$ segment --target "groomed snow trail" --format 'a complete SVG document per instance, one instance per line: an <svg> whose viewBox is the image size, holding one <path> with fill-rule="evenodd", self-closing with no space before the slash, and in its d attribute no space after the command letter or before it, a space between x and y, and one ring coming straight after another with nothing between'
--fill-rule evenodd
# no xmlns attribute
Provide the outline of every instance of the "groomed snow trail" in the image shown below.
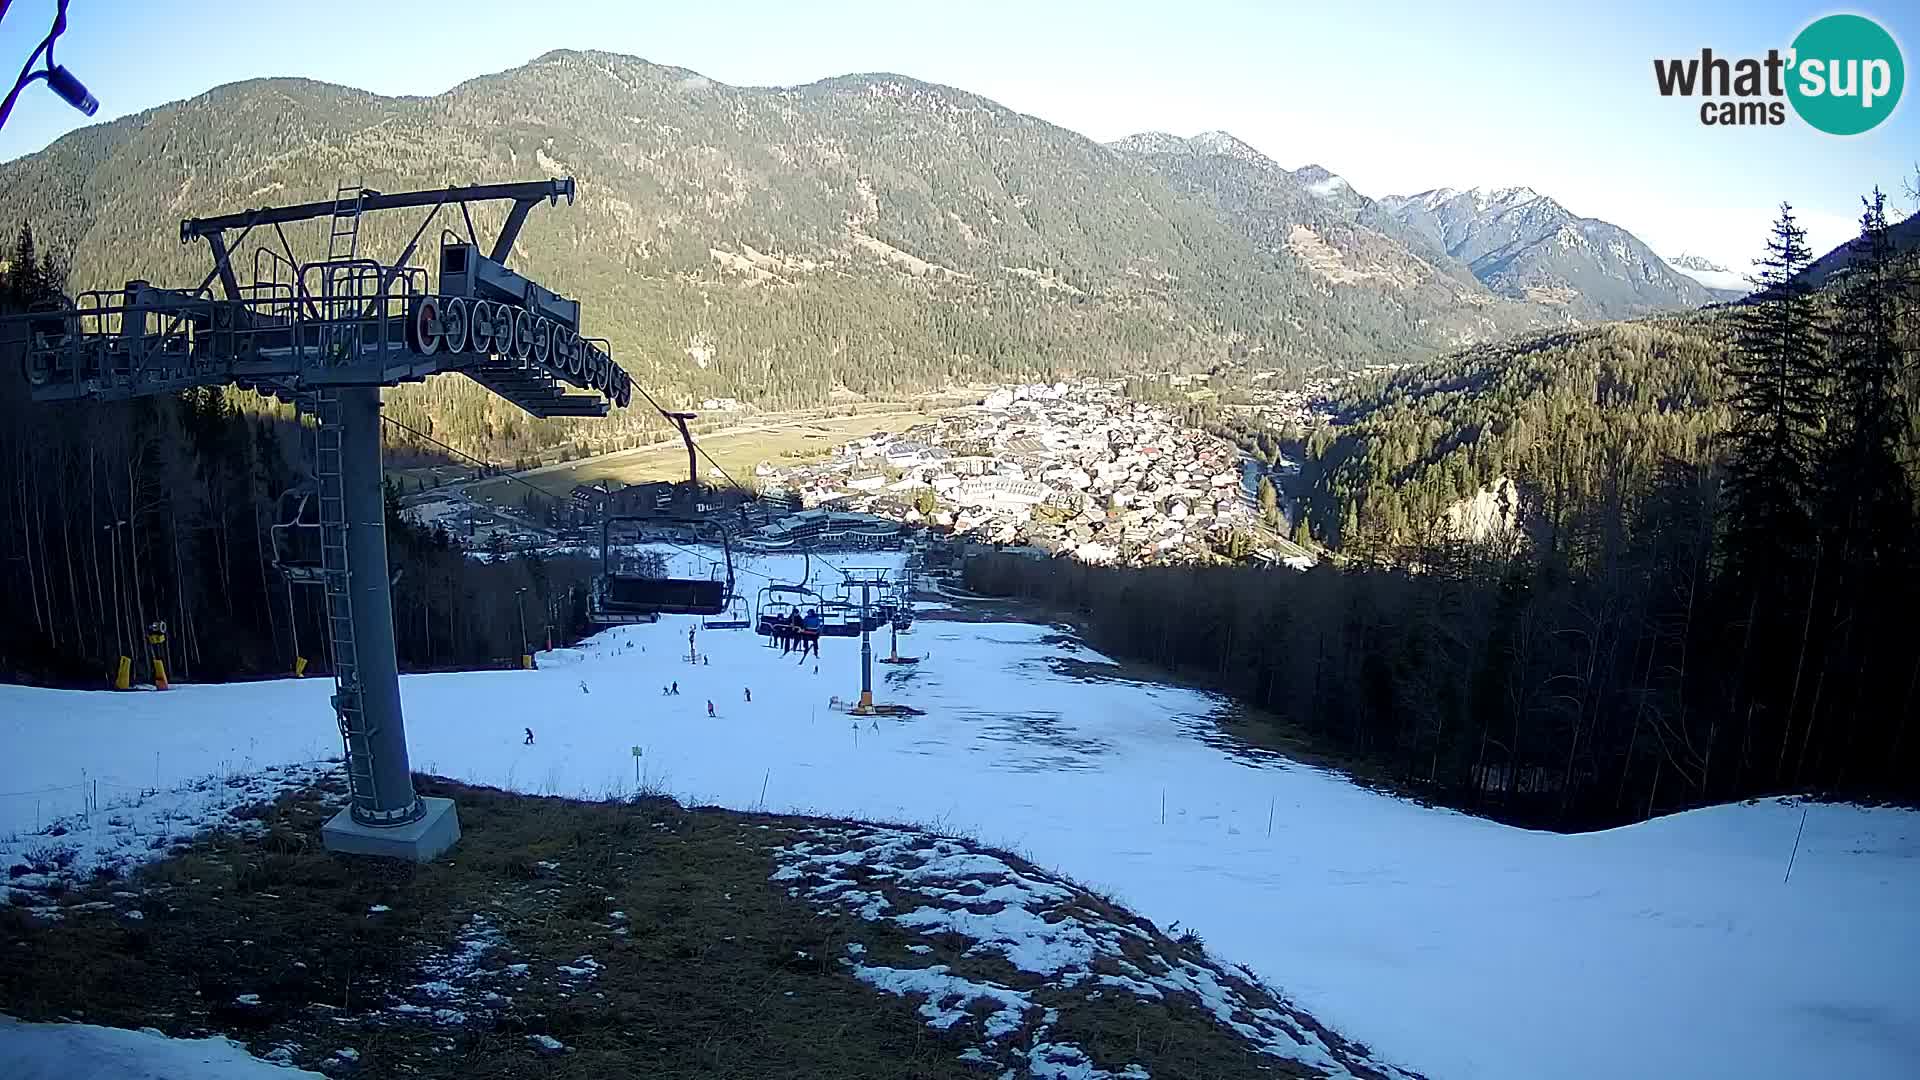
<svg viewBox="0 0 1920 1080"><path fill-rule="evenodd" d="M529 792L597 796L634 790L637 747L641 783L694 802L914 822L967 833L1107 891L1156 923L1195 929L1218 957L1248 965L1317 1017L1387 1059L1442 1078L1685 1076L1904 1078L1920 1055L1920 918L1920 813L1813 805L1791 882L1781 882L1802 808L1775 802L1713 808L1602 833L1570 836L1521 830L1372 793L1318 769L1224 750L1211 722L1221 702L1185 689L1065 675L1056 661L1105 662L1046 626L921 620L901 650L929 656L916 669L876 667L877 696L926 709L923 718L855 722L826 703L858 695L858 641L827 640L818 674L744 631L698 631L709 666L686 662L688 618L602 633L577 649L540 654L541 670L410 676L402 684L415 769ZM5 795L83 782L158 787L212 772L311 759L338 752L323 678L117 694L0 687L0 835L73 810L51 795Z"/></svg>

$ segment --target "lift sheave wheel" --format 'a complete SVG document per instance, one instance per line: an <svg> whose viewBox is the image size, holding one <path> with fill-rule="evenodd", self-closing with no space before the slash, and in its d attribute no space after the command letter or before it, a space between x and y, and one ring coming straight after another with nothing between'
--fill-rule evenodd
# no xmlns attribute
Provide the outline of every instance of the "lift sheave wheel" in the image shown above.
<svg viewBox="0 0 1920 1080"><path fill-rule="evenodd" d="M494 305L488 301L475 299L471 304L469 337L471 351L484 355L492 351L494 343L492 310Z"/></svg>
<svg viewBox="0 0 1920 1080"><path fill-rule="evenodd" d="M525 309L519 309L513 314L512 356L515 360L523 362L529 358L533 347L535 314Z"/></svg>
<svg viewBox="0 0 1920 1080"><path fill-rule="evenodd" d="M413 303L408 326L408 344L411 350L417 354L431 356L439 351L442 343L440 300L432 295L416 298Z"/></svg>
<svg viewBox="0 0 1920 1080"><path fill-rule="evenodd" d="M532 348L533 358L541 364L546 365L551 354L553 341L555 334L555 326L551 320L541 317L537 322Z"/></svg>
<svg viewBox="0 0 1920 1080"><path fill-rule="evenodd" d="M468 349L471 320L468 303L464 298L455 297L445 300L441 314L443 346L448 353L462 353Z"/></svg>
<svg viewBox="0 0 1920 1080"><path fill-rule="evenodd" d="M515 326L517 310L503 303L497 303L492 307L493 317L493 337L495 354L503 358L513 358L515 343Z"/></svg>

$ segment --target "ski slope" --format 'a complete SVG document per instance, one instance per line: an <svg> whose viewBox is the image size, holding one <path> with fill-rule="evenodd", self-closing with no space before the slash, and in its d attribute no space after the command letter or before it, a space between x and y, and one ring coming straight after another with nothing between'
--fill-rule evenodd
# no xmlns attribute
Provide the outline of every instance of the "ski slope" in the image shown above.
<svg viewBox="0 0 1920 1080"><path fill-rule="evenodd" d="M1384 1058L1441 1078L1680 1076L1911 1078L1920 1052L1920 813L1812 805L1790 883L1782 881L1802 807L1775 802L1714 808L1578 837L1525 831L1372 793L1334 775L1280 759L1234 752L1212 724L1222 703L1202 693L1060 670L1060 661L1106 662L1050 627L921 619L901 650L928 656L917 668L876 668L877 697L926 709L922 718L857 722L827 705L858 694L858 640L826 640L818 674L743 631L697 631L703 665L686 662L688 618L606 632L575 649L540 654L541 670L412 675L401 680L415 769L529 792L603 796L651 787L694 802L905 821L973 835L1105 890L1157 922L1196 929L1216 955L1251 967L1305 1008ZM117 694L0 686L0 837L78 808L80 784L136 788L320 757L337 749L324 678Z"/></svg>

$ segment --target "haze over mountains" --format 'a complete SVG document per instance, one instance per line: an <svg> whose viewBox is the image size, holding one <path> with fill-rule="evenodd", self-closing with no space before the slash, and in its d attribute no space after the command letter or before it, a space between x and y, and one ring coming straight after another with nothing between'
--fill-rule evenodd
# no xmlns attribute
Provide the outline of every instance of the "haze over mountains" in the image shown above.
<svg viewBox="0 0 1920 1080"><path fill-rule="evenodd" d="M644 383L691 393L725 390L775 405L817 400L831 387L876 394L1015 373L1088 374L1204 364L1236 356L1274 367L1406 361L1515 332L1709 303L1715 294L1668 267L1623 229L1570 214L1548 199L1452 192L1374 201L1322 167L1289 171L1227 134L1138 136L1107 146L963 91L887 74L851 75L791 88L732 87L683 70L608 53L561 51L427 98L390 98L300 79L244 81L64 137L43 151L0 167L0 219L28 222L71 263L74 288L112 287L131 277L190 286L206 273L205 249L178 244L177 220L195 214L326 197L340 179L387 190L563 175L579 179L579 206L535 212L513 258L536 277L583 300L589 321ZM397 254L419 219L396 213L368 218L361 235L368 251ZM306 236L303 258L318 257L325 243Z"/></svg>

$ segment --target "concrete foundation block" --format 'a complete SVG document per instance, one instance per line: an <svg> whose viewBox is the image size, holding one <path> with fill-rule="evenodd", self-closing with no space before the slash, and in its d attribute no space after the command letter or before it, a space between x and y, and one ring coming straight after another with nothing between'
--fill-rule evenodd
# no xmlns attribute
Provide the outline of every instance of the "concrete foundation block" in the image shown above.
<svg viewBox="0 0 1920 1080"><path fill-rule="evenodd" d="M343 809L322 827L322 840L326 849L334 852L408 859L418 862L430 861L451 847L459 839L460 830L454 802L450 799L429 797L422 800L426 807L426 814L419 820L403 825L387 827L371 827L352 820L350 809Z"/></svg>

